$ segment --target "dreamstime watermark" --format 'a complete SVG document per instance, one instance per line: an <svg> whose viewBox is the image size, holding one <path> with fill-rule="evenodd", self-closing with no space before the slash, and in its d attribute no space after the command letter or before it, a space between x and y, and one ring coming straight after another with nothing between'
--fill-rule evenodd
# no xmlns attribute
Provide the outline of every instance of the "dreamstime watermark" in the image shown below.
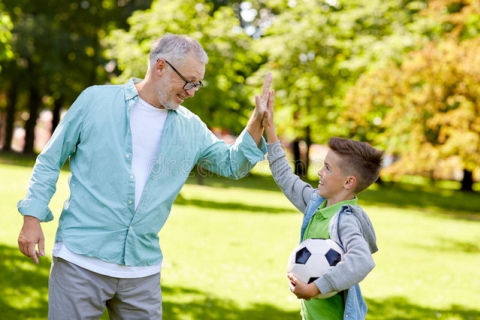
<svg viewBox="0 0 480 320"><path fill-rule="evenodd" d="M308 171L317 173L323 168L324 164L324 160L312 160L307 164L305 160L300 160L286 159L287 162L292 170L293 172L297 166L298 167L305 168L305 173L308 165ZM272 175L272 170L268 162L269 161L262 161L257 163L255 167L252 171L254 171L255 175L259 175L264 177ZM275 166L275 163L272 165Z"/></svg>
<svg viewBox="0 0 480 320"><path fill-rule="evenodd" d="M156 177L172 177L176 176L191 177L199 176L200 177L213 177L217 175L234 178L240 178L248 175L253 171L255 175L264 177L271 176L272 172L269 164L267 160L263 160L256 163L253 167L247 163L241 164L235 160L224 160L217 162L206 160L202 160L196 163L189 159L185 159L181 161L173 159L166 160L162 157L159 157L159 160L152 160L148 166L148 170L151 176ZM324 165L324 160L311 160L308 165L309 167L309 172L319 172ZM307 168L307 163L302 160L295 160L291 159L286 161L293 170L297 167Z"/></svg>
<svg viewBox="0 0 480 320"><path fill-rule="evenodd" d="M165 177L184 176L193 177L197 174L204 177L219 175L230 177L242 177L250 171L245 163L242 167L236 160L224 160L217 162L206 160L202 160L196 163L189 159L185 159L180 161L173 159L162 161L162 157L159 157L160 160L152 160L149 164L148 170L151 176L155 177L160 176Z"/></svg>

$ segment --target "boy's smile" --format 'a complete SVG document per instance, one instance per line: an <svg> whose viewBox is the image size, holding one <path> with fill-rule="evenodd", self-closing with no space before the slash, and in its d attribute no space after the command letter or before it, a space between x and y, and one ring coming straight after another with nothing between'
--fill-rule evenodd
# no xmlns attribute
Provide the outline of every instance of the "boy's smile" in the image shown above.
<svg viewBox="0 0 480 320"><path fill-rule="evenodd" d="M324 184L321 177L320 176L319 182L319 186L323 186Z"/></svg>

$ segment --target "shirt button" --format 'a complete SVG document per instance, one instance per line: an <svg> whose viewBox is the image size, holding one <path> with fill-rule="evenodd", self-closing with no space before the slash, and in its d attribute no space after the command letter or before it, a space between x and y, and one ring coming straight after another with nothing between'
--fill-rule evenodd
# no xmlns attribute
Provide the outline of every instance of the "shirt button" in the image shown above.
<svg viewBox="0 0 480 320"><path fill-rule="evenodd" d="M135 177L132 175L130 175L130 179L133 179Z"/></svg>
<svg viewBox="0 0 480 320"><path fill-rule="evenodd" d="M131 230L133 230L133 227L131 226L128 228Z"/></svg>
<svg viewBox="0 0 480 320"><path fill-rule="evenodd" d="M130 158L130 155L128 154L127 153L126 158Z"/></svg>
<svg viewBox="0 0 480 320"><path fill-rule="evenodd" d="M128 202L128 204L132 205L130 204L134 203L130 200Z"/></svg>

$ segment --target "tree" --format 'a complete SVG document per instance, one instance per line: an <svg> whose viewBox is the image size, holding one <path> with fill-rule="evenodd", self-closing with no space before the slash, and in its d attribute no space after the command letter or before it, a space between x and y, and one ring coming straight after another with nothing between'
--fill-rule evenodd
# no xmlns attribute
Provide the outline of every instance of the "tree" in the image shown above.
<svg viewBox="0 0 480 320"><path fill-rule="evenodd" d="M425 1L344 1L311 1L288 2L289 7L284 7L281 1L271 9L276 15L273 24L262 38L256 42L254 48L267 57L268 61L260 71L273 70L275 79L278 131L291 140L304 139L309 147L311 143L325 143L330 136L347 134L345 130L335 122L344 107L344 95L362 73L376 65L384 64L388 57L399 62L405 52L418 46L431 34L419 32L428 29L413 23L425 5Z"/></svg>
<svg viewBox="0 0 480 320"><path fill-rule="evenodd" d="M11 30L13 26L9 16L4 10L4 6L0 2L0 73L1 75L2 71L2 65L7 61L13 59L13 54L11 46ZM11 104L9 105L6 98L0 98L0 141L4 140L3 141L3 150L10 150L10 146L12 137L13 129L13 119L11 119L10 113L12 109ZM6 113L6 120L4 126L2 114ZM5 111L1 110L5 108Z"/></svg>
<svg viewBox="0 0 480 320"><path fill-rule="evenodd" d="M480 2L473 0L431 0L425 12L426 15L430 16L439 23L440 32L445 38L454 39L460 41L473 38L478 37L480 32Z"/></svg>
<svg viewBox="0 0 480 320"><path fill-rule="evenodd" d="M11 30L13 27L11 20L7 13L4 11L4 7L2 3L0 3L0 61L8 60L12 58L13 56L11 45ZM0 70L1 73L1 67Z"/></svg>
<svg viewBox="0 0 480 320"><path fill-rule="evenodd" d="M436 168L440 160L455 156L460 157L464 170L464 179L462 183L462 190L472 190L472 172L480 163L480 66L480 36L472 37L466 21L478 25L480 9L476 12L467 6L453 6L455 11L449 19L441 18L451 26L443 30L449 30L441 41L428 44L424 49L411 53L399 67L392 63L389 67L373 71L362 76L347 97L348 108L345 113L343 123L350 131L351 135L383 145L388 152L400 155L401 159L390 170L398 174L429 172ZM452 4L462 1L432 1L433 7L426 11L436 13L440 2ZM469 14L458 20L458 12ZM459 21L458 25L452 26L452 21Z"/></svg>
<svg viewBox="0 0 480 320"><path fill-rule="evenodd" d="M26 133L25 153L33 153L34 130L40 108L53 107L55 124L59 121L60 108L69 106L82 90L88 86L108 81L108 72L104 66L108 62L103 56L102 40L111 29L125 26L125 21L134 9L149 7L150 1L142 0L126 0L122 1L106 0L92 0L77 2L50 0L41 2L29 0L4 0L5 9L13 23L12 51L15 57L3 67L10 72L1 73L1 80L10 91L7 103L11 104L16 101L13 97L25 97L18 100L18 109L27 108L30 116L25 125ZM9 117L13 117L9 111Z"/></svg>

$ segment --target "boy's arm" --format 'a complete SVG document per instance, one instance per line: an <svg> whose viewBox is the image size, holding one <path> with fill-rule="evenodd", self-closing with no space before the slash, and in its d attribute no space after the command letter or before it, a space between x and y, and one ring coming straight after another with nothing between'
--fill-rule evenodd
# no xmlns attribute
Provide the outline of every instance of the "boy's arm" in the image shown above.
<svg viewBox="0 0 480 320"><path fill-rule="evenodd" d="M276 129L274 123L274 102L275 94L274 89L268 93L268 97L265 109L263 114L262 125L264 127L267 140L267 143L271 144L279 141L276 133ZM256 109L261 107L262 101L257 95L256 98Z"/></svg>
<svg viewBox="0 0 480 320"><path fill-rule="evenodd" d="M340 291L345 290L361 282L375 266L375 264L368 244L364 237L360 228L360 223L356 217L352 214L344 214L338 219L341 219L338 232L342 240L342 243L345 249L345 253L342 261L328 271L321 277L314 281L315 285L323 295L333 291Z"/></svg>
<svg viewBox="0 0 480 320"><path fill-rule="evenodd" d="M282 148L276 134L275 126L273 121L274 109L274 90L269 93L267 106L262 123L265 129L267 140L267 147L268 153L267 157L273 177L275 181L285 195L294 205L298 209L303 213L311 197L312 192L315 192L311 185L301 180L297 175L293 174L292 169L285 157L285 152ZM256 104L261 103L257 97Z"/></svg>

